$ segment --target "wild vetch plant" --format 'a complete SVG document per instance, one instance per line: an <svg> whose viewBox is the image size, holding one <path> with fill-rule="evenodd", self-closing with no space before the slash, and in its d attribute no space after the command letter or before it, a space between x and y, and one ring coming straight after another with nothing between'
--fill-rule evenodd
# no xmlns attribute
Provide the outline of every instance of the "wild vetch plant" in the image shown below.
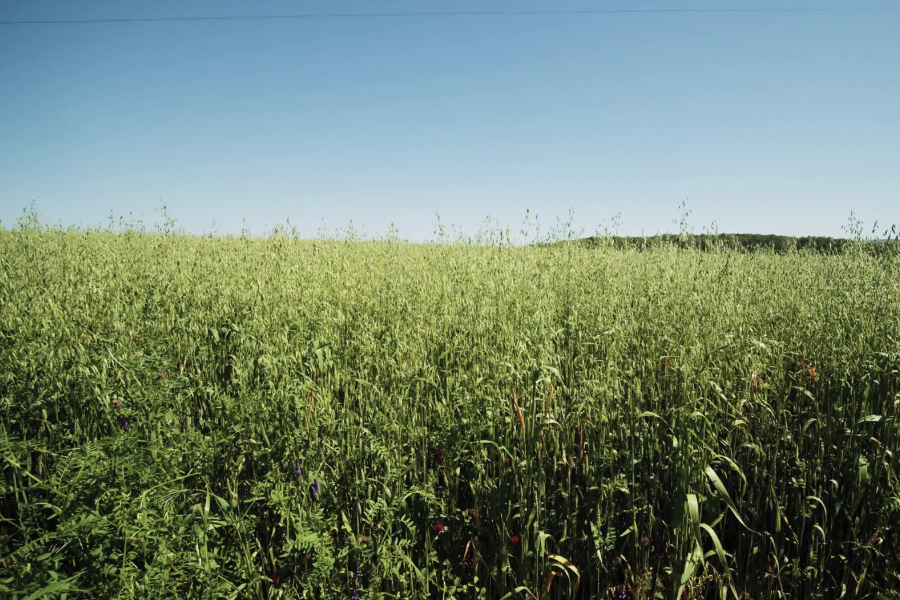
<svg viewBox="0 0 900 600"><path fill-rule="evenodd" d="M407 244L396 240L300 241L297 235L231 238L182 236L168 215L160 233L44 230L28 218L18 230L0 232L0 440L3 474L0 502L0 590L2 597L367 598L786 598L887 597L900 586L900 495L897 417L900 413L900 258L894 253L873 254L854 241L839 254L693 249L688 240L623 248L567 243L511 247L508 232L479 236L480 243Z"/></svg>

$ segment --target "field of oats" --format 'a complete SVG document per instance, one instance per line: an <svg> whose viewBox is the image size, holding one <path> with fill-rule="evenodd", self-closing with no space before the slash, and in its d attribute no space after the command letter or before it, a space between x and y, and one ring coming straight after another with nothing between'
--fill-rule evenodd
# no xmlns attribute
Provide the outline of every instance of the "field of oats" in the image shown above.
<svg viewBox="0 0 900 600"><path fill-rule="evenodd" d="M644 251L570 245L528 247L248 238L19 230L0 233L0 593L5 598L532 598L895 598L900 584L900 256L845 248L842 255L694 250L662 245Z"/></svg>

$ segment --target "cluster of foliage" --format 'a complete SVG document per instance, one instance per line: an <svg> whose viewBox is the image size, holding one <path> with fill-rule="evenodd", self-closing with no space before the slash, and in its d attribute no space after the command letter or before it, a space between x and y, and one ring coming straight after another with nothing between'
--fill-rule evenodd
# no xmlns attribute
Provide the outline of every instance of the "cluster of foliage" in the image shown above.
<svg viewBox="0 0 900 600"><path fill-rule="evenodd" d="M846 251L856 251L860 248L858 241L853 239L816 236L805 236L797 237L777 235L749 234L665 234L647 237L629 236L593 236L578 241L587 246L609 246L619 249L650 249L660 246L676 245L685 249L690 248L706 251L717 251L723 248L748 251L771 250L778 254L792 253L805 250L829 254L841 254ZM870 242L865 247L867 252L881 255L900 251L897 245L892 238Z"/></svg>
<svg viewBox="0 0 900 600"><path fill-rule="evenodd" d="M0 233L0 592L4 597L487 598L875 597L900 587L900 467L897 447L900 410L900 258L847 247L842 254L706 251L659 244L651 251L570 245L518 247L290 239L286 236L223 238L160 234L49 231L26 227Z"/></svg>

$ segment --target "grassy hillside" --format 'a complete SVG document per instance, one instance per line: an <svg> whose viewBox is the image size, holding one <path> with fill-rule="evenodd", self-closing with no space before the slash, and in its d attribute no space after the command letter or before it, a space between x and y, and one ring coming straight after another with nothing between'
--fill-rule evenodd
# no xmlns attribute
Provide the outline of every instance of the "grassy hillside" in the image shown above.
<svg viewBox="0 0 900 600"><path fill-rule="evenodd" d="M0 444L3 470L0 509L0 592L9 599L67 592L69 597L398 598L592 598L877 597L900 587L900 495L897 418L900 414L900 257L853 251L836 255L690 251L665 245L646 251L566 246L524 248L186 237L181 235L0 232Z"/></svg>

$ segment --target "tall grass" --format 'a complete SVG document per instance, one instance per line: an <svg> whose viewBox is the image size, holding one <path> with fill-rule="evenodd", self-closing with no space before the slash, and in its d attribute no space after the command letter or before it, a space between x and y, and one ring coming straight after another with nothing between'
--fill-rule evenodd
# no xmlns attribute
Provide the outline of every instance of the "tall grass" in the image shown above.
<svg viewBox="0 0 900 600"><path fill-rule="evenodd" d="M900 266L898 256L700 252L663 245L642 251L558 246L529 247L302 241L279 235L263 239L20 230L0 233L0 518L0 594L9 598L70 597L395 598L786 598L887 597L900 586L900 496L897 417L900 411Z"/></svg>

